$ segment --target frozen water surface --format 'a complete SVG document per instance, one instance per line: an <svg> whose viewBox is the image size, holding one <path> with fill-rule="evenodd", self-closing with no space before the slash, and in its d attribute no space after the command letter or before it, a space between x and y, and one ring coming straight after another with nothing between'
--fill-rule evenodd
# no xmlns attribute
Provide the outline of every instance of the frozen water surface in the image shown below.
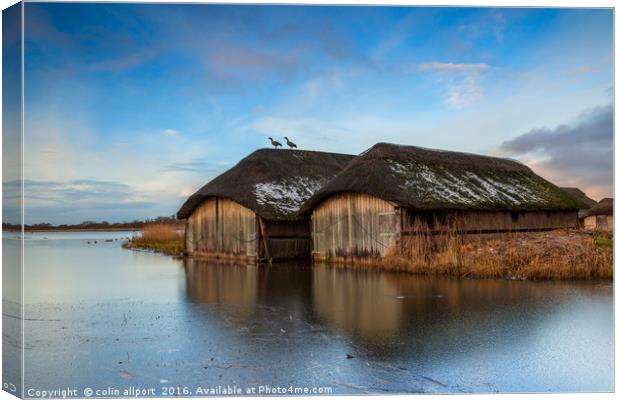
<svg viewBox="0 0 620 400"><path fill-rule="evenodd" d="M368 394L435 392L552 392L613 390L613 287L606 283L574 283L447 279L293 264L260 267L175 259L161 255L121 249L119 238L130 236L130 232L105 233L40 233L27 235L25 265L25 389L76 388L81 397L85 387L96 389L138 387L155 389L155 395L162 395L162 387L210 388L219 386L330 387L333 394ZM8 331L4 336L5 357L17 357L16 342ZM19 315L19 306L5 301L3 321ZM5 233L3 239L7 250L19 243Z"/></svg>

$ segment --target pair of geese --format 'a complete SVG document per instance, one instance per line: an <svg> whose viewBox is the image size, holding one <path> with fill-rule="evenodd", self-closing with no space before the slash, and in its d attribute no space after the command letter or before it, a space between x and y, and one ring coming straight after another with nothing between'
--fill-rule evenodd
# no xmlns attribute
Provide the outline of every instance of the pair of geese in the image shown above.
<svg viewBox="0 0 620 400"><path fill-rule="evenodd" d="M286 140L286 144L287 144L289 148L294 149L292 148L297 148L297 146L294 142L290 141L285 135L284 139ZM283 145L281 143L275 140L271 137L269 137L270 140L272 145L276 148L280 147Z"/></svg>

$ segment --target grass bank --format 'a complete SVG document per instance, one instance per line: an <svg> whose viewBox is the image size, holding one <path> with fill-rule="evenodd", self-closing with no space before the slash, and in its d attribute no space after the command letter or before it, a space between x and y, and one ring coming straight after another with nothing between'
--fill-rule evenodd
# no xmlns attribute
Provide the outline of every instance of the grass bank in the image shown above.
<svg viewBox="0 0 620 400"><path fill-rule="evenodd" d="M613 239L611 235L591 233L578 230L558 230L547 232L509 233L490 236L482 235L465 237L452 234L443 235L439 238L428 235L422 235L405 239L399 246L399 250L393 249L377 264L381 268L387 270L409 271L415 273L483 278L498 278L544 280L611 280L613 276Z"/></svg>
<svg viewBox="0 0 620 400"><path fill-rule="evenodd" d="M154 251L170 255L181 255L184 250L184 226L180 223L152 223L143 227L142 234L135 236L123 244L123 247L131 249L141 249Z"/></svg>

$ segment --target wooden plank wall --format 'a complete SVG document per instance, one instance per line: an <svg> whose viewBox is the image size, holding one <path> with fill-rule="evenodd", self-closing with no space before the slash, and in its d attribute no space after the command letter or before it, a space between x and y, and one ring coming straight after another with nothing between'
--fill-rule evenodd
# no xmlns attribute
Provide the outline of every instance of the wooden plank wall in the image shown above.
<svg viewBox="0 0 620 400"><path fill-rule="evenodd" d="M584 222L584 228L587 230L613 231L613 216L603 215L593 215L585 217Z"/></svg>
<svg viewBox="0 0 620 400"><path fill-rule="evenodd" d="M403 234L414 233L419 226L414 220L433 221L429 227L434 231L440 231L449 229L449 221L456 222L451 228L461 232L500 231L537 230L579 227L577 211L525 211L521 212L499 211L429 211L425 212L409 209L403 212Z"/></svg>
<svg viewBox="0 0 620 400"><path fill-rule="evenodd" d="M357 258L376 257L383 256L388 249L395 244L400 236L400 217L399 212L393 204L373 196L355 193L344 193L331 197L322 203L313 211L312 220L313 255L315 259L345 258L352 257Z"/></svg>
<svg viewBox="0 0 620 400"><path fill-rule="evenodd" d="M287 221L263 220L266 233L267 233L267 248L269 252L269 257L264 254L264 248L260 246L261 258L265 259L270 257L274 260L280 260L310 258L310 227L308 219L299 219L301 220Z"/></svg>
<svg viewBox="0 0 620 400"><path fill-rule="evenodd" d="M275 260L310 258L310 228L308 219L302 219L294 221L284 221L262 220L265 235L261 234L258 218L253 211L229 199L216 197L205 200L189 217L186 230L186 247L189 254L193 255L218 258L265 260L270 259Z"/></svg>
<svg viewBox="0 0 620 400"><path fill-rule="evenodd" d="M227 255L254 258L258 257L258 230L256 216L253 211L231 200L223 198L210 198L201 204L189 217L186 232L186 247L189 254L202 253L206 255L226 254Z"/></svg>
<svg viewBox="0 0 620 400"><path fill-rule="evenodd" d="M577 211L533 211L521 212L499 211L425 211L401 209L392 203L370 195L354 193L343 193L329 198L319 205L312 213L312 228L313 258L319 261L324 260L342 262L381 257L391 248L397 245L402 235L415 234L427 229L420 230L420 220L426 222L433 221L430 230L438 233L451 229L466 233L483 233L571 228L578 227ZM447 221L455 221L455 217L457 222L450 229Z"/></svg>

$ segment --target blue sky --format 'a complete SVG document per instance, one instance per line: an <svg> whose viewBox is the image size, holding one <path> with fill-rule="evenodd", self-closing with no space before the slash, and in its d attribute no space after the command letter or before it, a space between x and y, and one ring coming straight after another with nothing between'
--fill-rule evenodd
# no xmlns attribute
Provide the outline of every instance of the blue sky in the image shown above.
<svg viewBox="0 0 620 400"><path fill-rule="evenodd" d="M612 195L612 119L613 69L612 14L611 10L557 9L263 6L27 3L25 7L25 132L26 222L79 222L86 219L117 221L173 214L189 194L257 148L268 146L267 136L292 138L302 149L357 153L380 141L512 157L522 161L559 186L579 186L595 199Z"/></svg>

